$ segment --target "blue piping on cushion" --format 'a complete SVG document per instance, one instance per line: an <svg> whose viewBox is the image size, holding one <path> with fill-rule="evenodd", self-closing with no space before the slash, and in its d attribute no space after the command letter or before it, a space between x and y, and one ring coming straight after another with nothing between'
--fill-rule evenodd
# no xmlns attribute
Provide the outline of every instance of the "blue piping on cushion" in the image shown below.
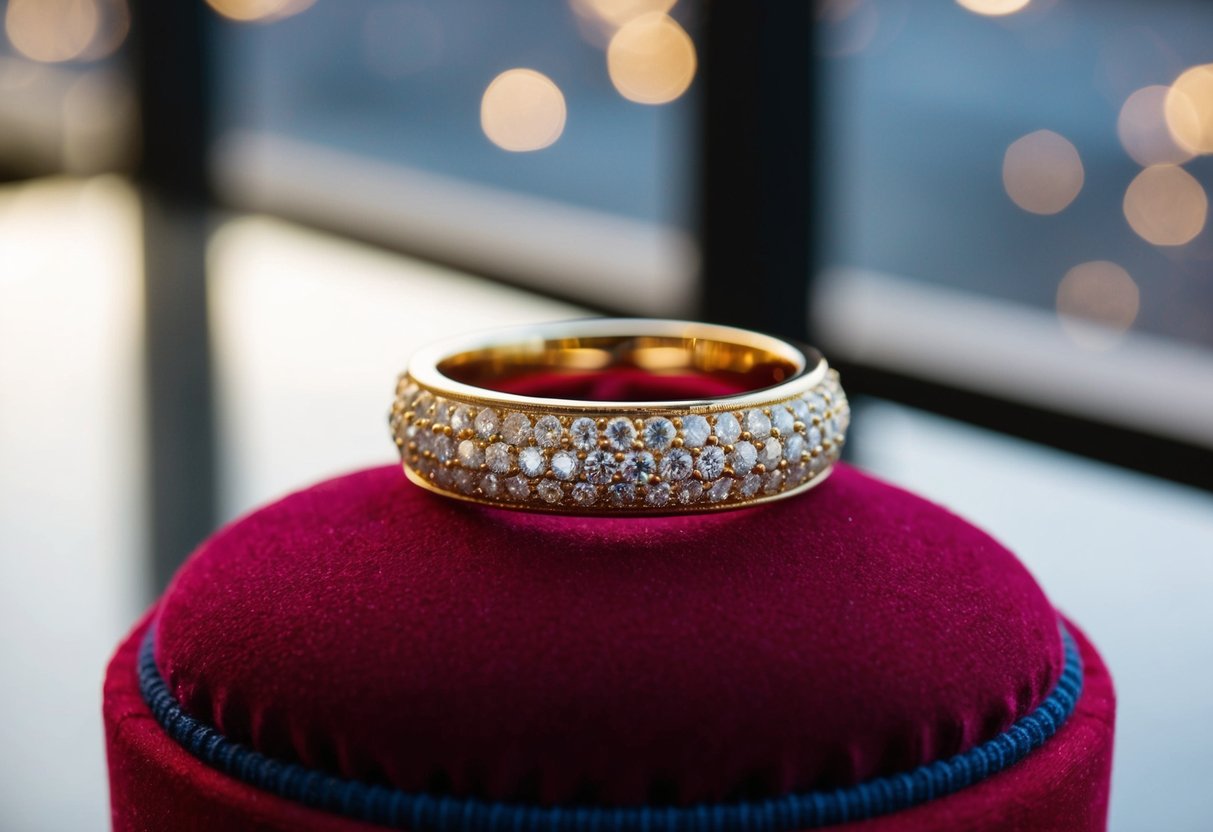
<svg viewBox="0 0 1213 832"><path fill-rule="evenodd" d="M421 832L788 832L875 817L948 795L996 773L1023 759L1057 732L1073 712L1083 689L1083 666L1077 646L1063 624L1064 668L1056 687L1040 705L1001 734L965 752L911 770L828 791L796 793L764 800L685 806L592 807L588 806L537 806L407 792L389 787L341 778L294 763L273 759L227 737L184 712L161 676L154 660L154 631L150 627L140 650L138 667L140 690L155 718L173 740L202 762L250 785L306 805L363 821Z"/></svg>

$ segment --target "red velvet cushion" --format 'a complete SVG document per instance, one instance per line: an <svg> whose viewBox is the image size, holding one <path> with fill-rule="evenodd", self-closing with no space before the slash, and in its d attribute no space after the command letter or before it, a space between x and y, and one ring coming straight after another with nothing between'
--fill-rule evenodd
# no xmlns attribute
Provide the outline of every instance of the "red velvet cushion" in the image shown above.
<svg viewBox="0 0 1213 832"><path fill-rule="evenodd" d="M1039 703L1057 680L1063 657L1054 610L1017 559L984 533L936 506L846 467L808 495L746 510L706 515L644 519L569 518L474 507L431 495L412 485L394 465L323 483L255 513L211 538L181 571L160 603L156 660L172 691L190 713L264 752L351 777L418 789L523 801L617 803L714 801L845 784L952 755L998 733Z"/></svg>

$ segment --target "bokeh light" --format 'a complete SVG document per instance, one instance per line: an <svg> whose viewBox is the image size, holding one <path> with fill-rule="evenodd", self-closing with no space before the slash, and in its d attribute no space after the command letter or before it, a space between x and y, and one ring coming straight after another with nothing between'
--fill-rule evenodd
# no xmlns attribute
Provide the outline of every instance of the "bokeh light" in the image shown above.
<svg viewBox="0 0 1213 832"><path fill-rule="evenodd" d="M295 15L312 6L316 0L206 0L209 6L224 17L241 22L271 22Z"/></svg>
<svg viewBox="0 0 1213 832"><path fill-rule="evenodd" d="M481 125L486 136L495 144L508 151L521 152L538 150L553 144L563 132L567 113L564 97L557 85L546 76L531 69L517 68L505 71L492 80L486 89L481 102Z"/></svg>
<svg viewBox="0 0 1213 832"><path fill-rule="evenodd" d="M1134 323L1140 307L1140 293L1137 285L1124 268L1110 261L1091 261L1077 265L1068 271L1058 285L1056 307L1062 327L1076 344L1085 349L1104 350L1113 346Z"/></svg>
<svg viewBox="0 0 1213 832"><path fill-rule="evenodd" d="M643 15L653 13L667 13L675 4L675 0L572 0L572 7L580 14L591 15L615 28L619 28L634 19Z"/></svg>
<svg viewBox="0 0 1213 832"><path fill-rule="evenodd" d="M831 57L840 57L858 54L870 46L881 28L881 16L874 3L869 0L817 0L816 19L819 32L818 48L821 53Z"/></svg>
<svg viewBox="0 0 1213 832"><path fill-rule="evenodd" d="M1160 164L1179 164L1192 158L1192 153L1175 141L1169 128L1166 117L1166 104L1169 88L1162 85L1151 85L1135 91L1125 101L1118 116L1117 131L1122 145L1131 158L1144 167Z"/></svg>
<svg viewBox="0 0 1213 832"><path fill-rule="evenodd" d="M1165 116L1168 127L1177 144L1194 153L1206 154L1213 153L1213 65L1194 66L1183 72L1172 84L1167 94L1165 104Z"/></svg>
<svg viewBox="0 0 1213 832"><path fill-rule="evenodd" d="M1083 165L1076 149L1067 139L1052 131L1040 130L1024 136L1012 143L1005 153L1002 173L1005 190L1014 203L1028 212L1044 215L1056 214L1068 206L1080 192L1084 181Z"/></svg>
<svg viewBox="0 0 1213 832"><path fill-rule="evenodd" d="M40 62L64 62L82 57L97 35L101 21L101 11L96 0L9 0L5 16L5 31L12 46L22 55Z"/></svg>
<svg viewBox="0 0 1213 832"><path fill-rule="evenodd" d="M1130 184L1125 194L1123 208L1126 219L1135 232L1150 243L1161 246L1175 246L1187 243L1200 233L1206 221L1208 200L1203 188L1195 178L1180 167L1169 165L1155 165L1142 170Z"/></svg>
<svg viewBox="0 0 1213 832"><path fill-rule="evenodd" d="M607 56L608 74L617 91L628 100L646 104L662 104L675 100L687 90L693 80L697 66L696 52L691 38L679 24L663 13L651 13L635 18L619 29L608 45Z"/></svg>
<svg viewBox="0 0 1213 832"><path fill-rule="evenodd" d="M956 0L957 4L971 12L985 16L1006 16L1020 11L1029 5L1030 0Z"/></svg>

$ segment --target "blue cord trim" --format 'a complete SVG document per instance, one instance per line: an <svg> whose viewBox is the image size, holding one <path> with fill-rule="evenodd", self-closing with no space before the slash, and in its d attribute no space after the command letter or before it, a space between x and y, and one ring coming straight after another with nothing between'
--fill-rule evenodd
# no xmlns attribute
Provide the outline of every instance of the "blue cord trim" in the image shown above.
<svg viewBox="0 0 1213 832"><path fill-rule="evenodd" d="M1066 661L1058 684L1040 706L1001 734L961 754L900 773L833 790L791 794L766 800L686 806L595 807L579 805L551 806L526 805L407 792L390 787L340 778L299 764L270 758L240 743L230 741L216 730L185 713L171 694L154 661L154 632L150 628L140 650L138 671L141 692L152 713L171 738L204 763L250 785L306 805L364 821L415 832L789 832L879 816L951 794L1017 763L1056 733L1072 713L1082 692L1083 666L1074 638L1061 626Z"/></svg>

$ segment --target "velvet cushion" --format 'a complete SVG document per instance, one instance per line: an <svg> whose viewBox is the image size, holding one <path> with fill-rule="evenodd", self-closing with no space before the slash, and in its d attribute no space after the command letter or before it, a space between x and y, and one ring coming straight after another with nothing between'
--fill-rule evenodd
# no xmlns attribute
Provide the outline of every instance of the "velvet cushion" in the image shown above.
<svg viewBox="0 0 1213 832"><path fill-rule="evenodd" d="M733 513L645 519L568 518L472 507L422 492L393 466L354 474L296 494L225 529L202 546L160 601L156 664L186 711L261 752L350 777L420 790L516 801L618 804L720 801L847 784L952 755L996 734L1037 705L1056 683L1063 659L1055 611L1017 560L984 533L936 506L846 467L806 496Z"/></svg>

